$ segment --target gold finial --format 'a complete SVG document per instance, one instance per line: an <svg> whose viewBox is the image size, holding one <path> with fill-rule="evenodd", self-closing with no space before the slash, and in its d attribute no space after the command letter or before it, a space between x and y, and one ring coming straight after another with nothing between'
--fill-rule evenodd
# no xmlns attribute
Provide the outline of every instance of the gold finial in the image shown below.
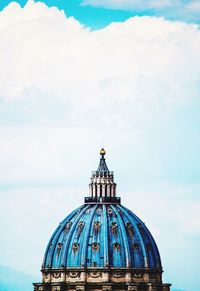
<svg viewBox="0 0 200 291"><path fill-rule="evenodd" d="M100 152L100 155L104 156L106 153L106 151L102 148Z"/></svg>

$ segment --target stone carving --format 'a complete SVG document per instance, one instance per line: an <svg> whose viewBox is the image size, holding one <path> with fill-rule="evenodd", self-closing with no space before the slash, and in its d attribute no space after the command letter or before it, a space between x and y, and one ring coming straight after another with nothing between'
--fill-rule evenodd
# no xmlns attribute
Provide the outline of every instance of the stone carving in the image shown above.
<svg viewBox="0 0 200 291"><path fill-rule="evenodd" d="M113 272L111 275L112 277L117 278L124 278L125 276L125 272Z"/></svg>
<svg viewBox="0 0 200 291"><path fill-rule="evenodd" d="M97 278L101 277L99 278L101 278L102 276L102 272L97 272L93 271L95 272L88 272L88 277Z"/></svg>
<svg viewBox="0 0 200 291"><path fill-rule="evenodd" d="M134 278L141 278L142 276L142 274L140 273L135 273L133 274Z"/></svg>
<svg viewBox="0 0 200 291"><path fill-rule="evenodd" d="M80 276L80 272L69 272L67 275L68 277L73 278L79 278Z"/></svg>
<svg viewBox="0 0 200 291"><path fill-rule="evenodd" d="M53 275L54 278L60 278L61 277L61 273L59 272L54 272Z"/></svg>

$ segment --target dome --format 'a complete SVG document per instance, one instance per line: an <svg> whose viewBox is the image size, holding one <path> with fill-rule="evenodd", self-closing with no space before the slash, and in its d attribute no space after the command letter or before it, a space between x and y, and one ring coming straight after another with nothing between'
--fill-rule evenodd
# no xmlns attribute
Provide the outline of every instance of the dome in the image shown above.
<svg viewBox="0 0 200 291"><path fill-rule="evenodd" d="M84 200L84 204L69 214L59 225L51 237L46 249L42 266L42 282L34 283L34 291L170 291L171 284L164 284L162 281L162 267L159 252L155 242L150 232L142 221L130 210L125 207L121 204L121 198L116 196L116 185L113 172L108 169L105 158L106 152L103 148L100 152L100 161L96 171L92 172L89 187L89 194Z"/></svg>
<svg viewBox="0 0 200 291"><path fill-rule="evenodd" d="M161 262L157 246L151 234L143 222L132 212L118 203L109 204L105 203L88 203L75 210L64 219L57 228L50 240L44 257L43 268L51 268L55 269L60 268L89 268L93 267L98 268L147 268L154 269L161 268Z"/></svg>
<svg viewBox="0 0 200 291"><path fill-rule="evenodd" d="M109 171L104 157L106 153L103 148L100 152L101 157L97 170L92 173L90 188L90 196L85 198L85 204L68 215L60 224L55 231L50 240L45 253L43 265L43 269L76 268L140 268L157 269L161 270L161 262L159 252L155 242L151 234L145 225L133 212L121 205L120 197L116 197L116 184L114 180L113 172Z"/></svg>

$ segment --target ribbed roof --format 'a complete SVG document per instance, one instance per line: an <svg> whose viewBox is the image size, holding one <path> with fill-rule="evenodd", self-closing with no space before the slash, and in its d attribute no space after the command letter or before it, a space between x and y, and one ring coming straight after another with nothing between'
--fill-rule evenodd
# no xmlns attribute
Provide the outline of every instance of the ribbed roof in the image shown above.
<svg viewBox="0 0 200 291"><path fill-rule="evenodd" d="M98 204L86 204L77 209L67 216L60 224L52 236L47 247L42 268L61 268L65 267L70 268L88 268L92 267L99 268L148 268L152 269L157 268L161 269L161 262L158 249L152 236L146 226L138 217L125 207L119 204L107 204L102 203Z"/></svg>

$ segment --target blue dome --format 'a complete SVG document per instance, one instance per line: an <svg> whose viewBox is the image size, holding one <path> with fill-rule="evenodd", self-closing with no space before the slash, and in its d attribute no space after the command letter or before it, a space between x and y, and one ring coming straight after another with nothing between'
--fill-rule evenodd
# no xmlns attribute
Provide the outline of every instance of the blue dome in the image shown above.
<svg viewBox="0 0 200 291"><path fill-rule="evenodd" d="M56 229L49 242L44 257L43 268L103 268L138 268L161 269L161 262L159 252L155 242L151 234L143 222L132 212L119 203L98 203L87 203L74 211L65 218Z"/></svg>

